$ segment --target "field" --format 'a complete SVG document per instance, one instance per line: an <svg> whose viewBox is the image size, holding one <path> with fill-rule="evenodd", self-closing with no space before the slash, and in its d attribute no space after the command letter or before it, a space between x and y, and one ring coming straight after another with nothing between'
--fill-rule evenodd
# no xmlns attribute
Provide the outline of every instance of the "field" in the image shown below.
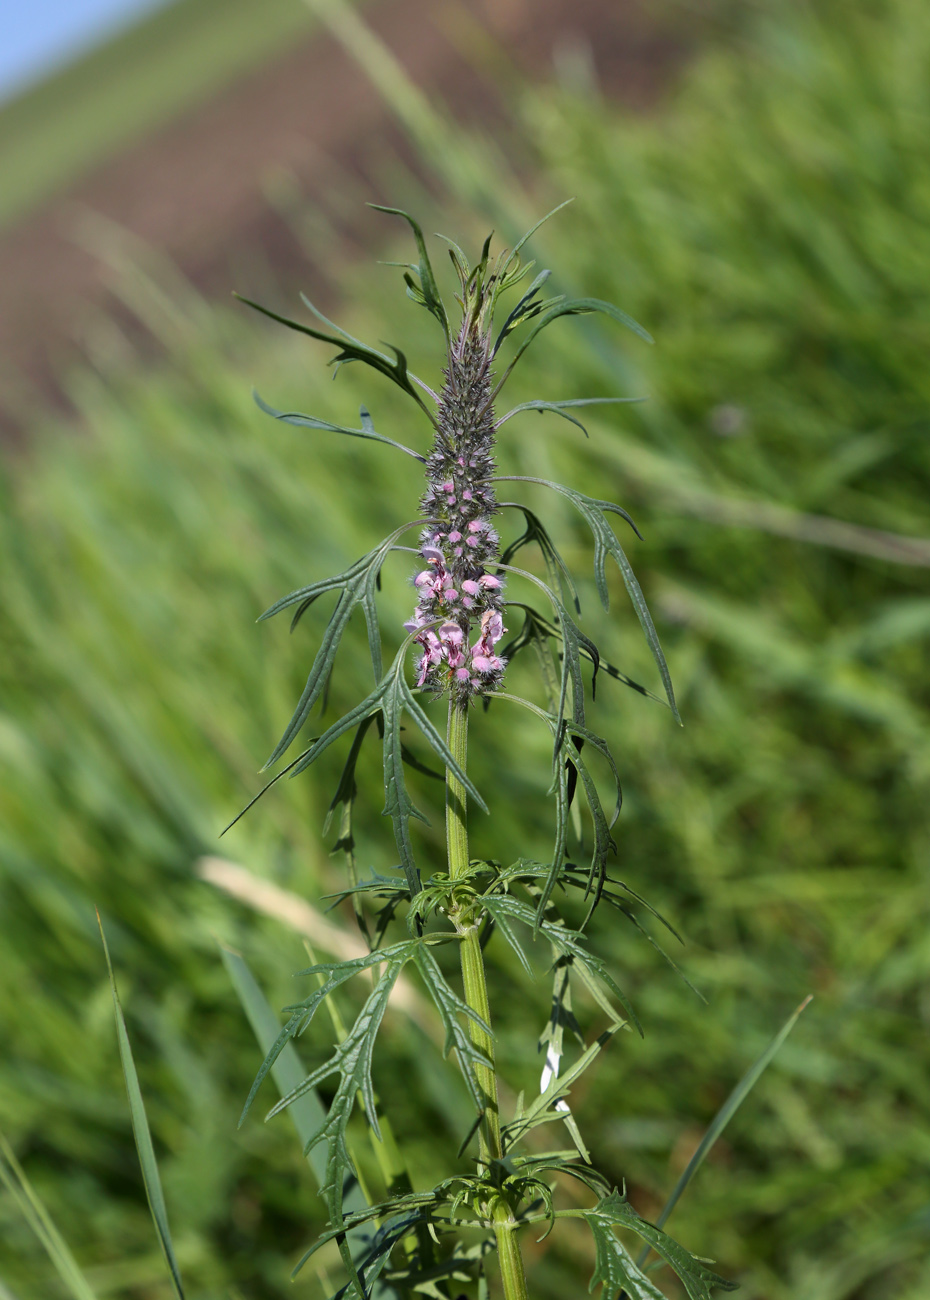
<svg viewBox="0 0 930 1300"><path fill-rule="evenodd" d="M767 8L708 50L657 116L633 119L583 89L525 88L517 100L525 163L516 176L490 142L431 115L375 47L359 47L442 187L441 204L406 182L421 221L474 249L492 225L505 241L569 194L577 197L533 242L559 289L615 300L656 336L654 349L589 318L560 322L540 340L512 397L648 396L641 406L595 408L587 432L531 412L506 425L500 459L508 474L544 474L629 507L646 539L628 546L667 649L685 723L612 681L599 682L596 726L612 740L625 786L616 872L669 916L688 941L672 955L708 1001L704 1006L639 935L600 916L593 933L645 1024L645 1040L626 1034L572 1101L591 1148L644 1215L655 1214L730 1088L807 993L815 999L674 1213L673 1232L756 1300L918 1300L930 1291L928 971L930 730L927 649L930 195L926 183L930 15L913 0L873 0L854 9L823 1ZM125 279L124 298L164 348L159 366L133 366L114 327L100 322L95 363L67 378L84 432L36 423L30 453L3 470L0 762L0 1126L99 1296L151 1300L170 1294L142 1192L121 1079L94 904L106 925L159 1154L174 1235L192 1296L276 1297L323 1218L313 1183L286 1123L234 1125L259 1056L217 951L217 938L245 954L275 1007L292 1000L291 972L308 963L298 933L203 881L196 863L218 853L312 903L338 886L341 869L320 833L340 763L276 788L220 844L217 832L261 786L258 770L299 692L326 613L296 631L253 621L279 594L352 561L414 512L419 486L391 452L272 423L250 402L251 383L272 404L349 424L362 401L388 435L426 446L391 392L348 366L331 384L326 349L243 312L209 307L184 283L141 268ZM494 707L473 726L474 781L492 794L490 820L475 823L476 852L505 861L547 851L547 737ZM458 1142L466 1112L425 1026L398 1013L390 1022L377 1083L420 1183L441 1172L436 1149ZM347 265L339 321L356 336L403 345L416 372L434 377L437 339L402 295L397 270ZM514 1091L535 1086L539 1064L526 1030L547 1018L546 980L516 1004L510 957L490 947L502 1071ZM0 1195L0 1291L22 1300L65 1294L10 1198ZM614 579L609 616L583 586L584 617L618 668L656 688L633 614ZM530 1249L534 1296L581 1296L592 1266L587 1242L566 1232ZM393 855L373 753L360 773L359 859L388 868ZM591 569L587 538L570 515L545 507L576 569ZM367 690L363 653L332 680L331 714ZM404 559L384 575L383 607L406 619L411 599ZM423 777L416 790L432 821L418 839L425 857L440 848L438 787ZM291 1288L296 1296L329 1294L309 1268ZM595 1007L580 1008L586 1031L599 1026Z"/></svg>

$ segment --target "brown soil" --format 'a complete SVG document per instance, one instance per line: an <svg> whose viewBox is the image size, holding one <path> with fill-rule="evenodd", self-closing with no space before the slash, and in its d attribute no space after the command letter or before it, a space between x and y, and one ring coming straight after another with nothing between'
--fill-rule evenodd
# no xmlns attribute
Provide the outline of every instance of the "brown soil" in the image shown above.
<svg viewBox="0 0 930 1300"><path fill-rule="evenodd" d="M350 234L363 198L377 197L383 185L385 156L405 157L410 151L368 79L329 35L319 34L113 159L0 236L0 418L12 431L35 400L63 402L55 374L79 351L80 320L106 300L106 271L75 237L82 213L97 213L165 253L206 292L227 295L234 266L237 286L307 267L307 249L300 246L292 225L268 199L270 187L290 189ZM473 29L490 37L524 74L536 80L551 76L558 51L589 51L602 91L635 107L648 106L685 58L688 44L634 0L377 0L365 13L416 83L468 120L505 122L505 99L495 91L491 55L463 55L464 42L451 36L454 21L461 36L463 10Z"/></svg>

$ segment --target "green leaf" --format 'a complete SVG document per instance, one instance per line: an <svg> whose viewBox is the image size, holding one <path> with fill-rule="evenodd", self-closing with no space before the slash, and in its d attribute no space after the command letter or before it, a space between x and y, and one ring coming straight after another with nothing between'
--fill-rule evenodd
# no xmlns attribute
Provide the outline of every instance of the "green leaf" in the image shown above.
<svg viewBox="0 0 930 1300"><path fill-rule="evenodd" d="M566 1095L574 1083L592 1063L619 1026L615 1024L602 1033L598 1038L570 1067L563 1075L555 1077L546 1089L527 1107L522 1115L503 1127L502 1135L507 1153L525 1134L535 1127L564 1119L564 1112L554 1109L556 1103Z"/></svg>
<svg viewBox="0 0 930 1300"><path fill-rule="evenodd" d="M491 1039L491 1029L476 1011L454 993L426 944L419 942L414 959L426 986L440 1014L445 1030L444 1054L455 1048L462 1072L478 1113L483 1112L485 1101L473 1067L477 1065L492 1066L492 1062L473 1044L459 1017L464 1016L470 1019Z"/></svg>
<svg viewBox="0 0 930 1300"><path fill-rule="evenodd" d="M583 685L580 656L583 648L594 664L595 676L599 660L599 653L593 642L582 633L553 589L546 583L527 571L499 561L497 568L524 578L536 585L546 594L559 620L564 651L561 671L560 694L557 709L557 723L555 732L556 750L561 736L561 726L564 718L570 683L572 698L572 715L575 722L583 726L585 721Z"/></svg>
<svg viewBox="0 0 930 1300"><path fill-rule="evenodd" d="M395 355L393 360L348 334L320 313L316 307L301 293L301 298L307 308L333 332L324 332L283 316L239 294L233 294L238 300L288 328L337 347L339 351L330 364L342 364L352 361L360 361L387 377L411 397L435 426L435 418L425 405L415 388L409 375L405 355L396 348L390 347Z"/></svg>
<svg viewBox="0 0 930 1300"><path fill-rule="evenodd" d="M551 1079L559 1075L564 1051L564 1035L567 1027L583 1048L584 1040L572 1010L570 976L571 960L561 957L554 963L554 981L550 1015L545 1028L539 1039L538 1050L545 1050L545 1063L540 1082L540 1092L544 1091ZM590 1163L590 1155L567 1103L563 1100L557 1104L575 1147L582 1160ZM604 1195L610 1188L605 1186L599 1194Z"/></svg>
<svg viewBox="0 0 930 1300"><path fill-rule="evenodd" d="M392 533L370 552L341 574L296 590L273 604L260 618L265 619L295 604L300 606L295 621L318 596L329 590L341 589L338 602L325 631L303 691L293 714L281 738L264 765L269 768L284 753L302 728L314 705L324 692L342 638L354 609L361 606L365 616L375 681L380 680L382 672L381 647L376 598L380 571L387 556L394 548L398 537L413 525L408 523Z"/></svg>
<svg viewBox="0 0 930 1300"><path fill-rule="evenodd" d="M372 1285L380 1276L389 1260L392 1250L419 1225L425 1222L425 1213L416 1211L405 1216L389 1218L366 1243L366 1248L354 1259L358 1275L367 1296ZM352 1288L351 1282L335 1292L330 1300L342 1300ZM302 1258L292 1272L291 1281L295 1278L313 1252L311 1251ZM384 1290L387 1295L397 1294L392 1286ZM332 1233L324 1234L325 1240L332 1240ZM323 1243L321 1239L314 1248Z"/></svg>
<svg viewBox="0 0 930 1300"><path fill-rule="evenodd" d="M522 511L526 525L526 530L506 548L501 558L502 563L510 563L512 559L522 547L534 543L539 547L546 569L548 585L555 591L562 591L564 596L563 583L568 585L576 612L581 613L580 601L569 569L552 540L550 535L540 519L533 511L520 503L500 502L498 507L516 509Z"/></svg>
<svg viewBox="0 0 930 1300"><path fill-rule="evenodd" d="M610 605L605 571L606 559L609 554L617 564L647 641L661 675L669 707L677 721L681 721L667 664L650 614L640 587L627 558L606 517L606 512L616 513L625 519L639 536L634 522L623 508L611 502L593 499L575 490L555 482L530 476L497 476L495 481L527 481L546 486L568 498L584 516L593 534L595 550L594 563L596 585L605 609Z"/></svg>
<svg viewBox="0 0 930 1300"><path fill-rule="evenodd" d="M267 1055L279 1038L280 1025L242 956L221 944L221 954L228 973L260 1047ZM314 1089L306 1092L288 1108L288 1113L304 1147L325 1122L326 1113ZM287 1042L279 1052L272 1068L272 1075L279 1093L283 1096L299 1086L305 1075L305 1071L292 1044ZM344 1207L350 1211L346 1221L361 1223L371 1216L360 1185L356 1181L344 1196ZM370 1246L370 1239L367 1233L350 1228L340 1248L344 1256L346 1249L353 1260L358 1260L360 1270ZM307 1151L307 1159L320 1188L326 1176L326 1162L324 1154L317 1146Z"/></svg>
<svg viewBox="0 0 930 1300"><path fill-rule="evenodd" d="M603 960L590 952L585 946L585 937L582 933L571 930L561 923L540 917L537 910L510 895L485 894L481 896L481 903L496 921L501 915L523 923L550 942L560 955L571 958L576 965L577 971L594 994L598 1002L616 1023L621 1023L616 1011L598 987L599 983L608 989L620 1003L628 1017L642 1035L642 1028L627 998L611 976ZM590 981L584 977L590 975Z"/></svg>
<svg viewBox="0 0 930 1300"><path fill-rule="evenodd" d="M346 1128L359 1095L377 1138L381 1137L371 1076L372 1058L376 1039L392 989L403 967L412 957L418 941L409 941L373 956L384 964L383 972L345 1039L337 1045L331 1057L286 1094L267 1114L269 1119L286 1109L334 1074L338 1076L337 1088L324 1123L310 1136L305 1145L307 1152L322 1141L326 1149L326 1167L321 1193L327 1205L331 1224L337 1228L343 1224L343 1190L346 1174L353 1172L346 1141ZM351 1259L345 1261L364 1296L364 1291Z"/></svg>
<svg viewBox="0 0 930 1300"><path fill-rule="evenodd" d="M613 1231L611 1224L589 1214L586 1218L593 1235L595 1244L595 1268L588 1288L591 1292L600 1283L604 1288L604 1300L616 1300L618 1293L627 1295L631 1300L667 1300L663 1294L640 1269Z"/></svg>
<svg viewBox="0 0 930 1300"><path fill-rule="evenodd" d="M627 328L649 343L654 342L652 336L630 316L609 302L594 298L577 298L558 301L538 319L537 324L522 341L513 358L495 387L494 396L496 396L523 355L541 331L558 318L565 316L599 313L606 315Z"/></svg>
<svg viewBox="0 0 930 1300"><path fill-rule="evenodd" d="M720 1277L707 1268L703 1263L661 1230L640 1217L624 1198L615 1190L584 1216L595 1234L597 1229L616 1225L630 1229L650 1245L670 1266L682 1282L690 1300L711 1300L712 1291L716 1288L726 1291L736 1291L737 1285Z"/></svg>
<svg viewBox="0 0 930 1300"><path fill-rule="evenodd" d="M383 747L386 802L383 812L392 819L396 841L412 898L420 891L420 881L409 833L410 817L425 821L425 817L416 809L407 793L404 774L405 750L401 740L403 711L407 712L416 723L427 741L444 763L460 780L477 806L487 812L487 807L476 788L456 762L444 739L435 728L416 699L404 676L404 661L410 642L409 637L398 653L391 667L372 693L324 732L294 767L291 776L296 776L308 767L340 736L378 711L382 712L384 726Z"/></svg>
<svg viewBox="0 0 930 1300"><path fill-rule="evenodd" d="M369 413L364 406L359 409L363 427L358 429L337 425L318 418L294 412L281 412L270 406L253 390L253 400L263 412L282 422L290 425L340 433L348 436L380 442L394 447L412 457L421 463L426 464L426 458L408 447L390 438L375 432Z"/></svg>
<svg viewBox="0 0 930 1300"><path fill-rule="evenodd" d="M508 412L495 423L497 429L514 416L525 411L554 412L582 430L587 438L587 429L582 422L566 412L570 408L600 404L639 403L646 399L641 398L603 397L605 398L576 399L556 402L540 400L533 400L520 404Z"/></svg>
<svg viewBox="0 0 930 1300"><path fill-rule="evenodd" d="M383 814L391 817L398 849L412 896L419 891L419 874L416 868L409 833L410 818L414 817L425 822L426 818L414 806L406 790L404 767L404 747L401 741L401 718L405 710L417 725L433 750L460 781L476 804L486 813L487 807L477 790L455 760L445 740L433 725L415 697L403 673L403 651L395 661L384 696L382 707L384 722L384 773L386 800Z"/></svg>
<svg viewBox="0 0 930 1300"><path fill-rule="evenodd" d="M257 1041L266 1059L274 1052L274 1060L268 1063L280 1095L285 1095L298 1085L304 1077L305 1071L290 1040L293 1034L283 1038L280 1024L241 954L221 944L220 949L222 960ZM325 1111L316 1093L309 1092L290 1108L289 1114L303 1145L325 1120ZM325 1175L325 1163L320 1152L315 1149L309 1153L308 1160L319 1186ZM246 1107L251 1106L254 1088ZM263 1068L262 1078L268 1072Z"/></svg>
<svg viewBox="0 0 930 1300"><path fill-rule="evenodd" d="M532 303L533 299L539 291L543 284L547 282L551 275L551 270L543 269L533 281L526 292L509 314L499 332L492 349L491 356L493 360L504 341L520 324L543 309L546 304Z"/></svg>
<svg viewBox="0 0 930 1300"><path fill-rule="evenodd" d="M134 1061L120 1002L109 951L99 913L97 919L105 954L113 1002L121 1062L128 1095L133 1132L151 1215L168 1267L177 1300L184 1300L184 1292L172 1242L156 1158Z"/></svg>
<svg viewBox="0 0 930 1300"><path fill-rule="evenodd" d="M353 825L353 815L357 789L355 775L358 760L366 733L377 715L371 714L359 724L335 793L327 811L323 827L323 836L328 835L334 817L339 814L338 835L331 851L332 855L339 852L344 854L350 881L353 886L358 885L358 873ZM373 947L365 915L361 907L358 894L354 891L351 896L355 917L361 931L369 942L369 947Z"/></svg>
<svg viewBox="0 0 930 1300"><path fill-rule="evenodd" d="M500 655L510 663L524 648L531 647L535 650L540 671L547 705L550 712L554 713L558 706L560 669L549 645L549 639L561 640L561 633L533 608L516 602L507 602L508 609L521 608L524 612L524 624L515 637L502 648ZM490 703L489 696L485 701L486 708Z"/></svg>
<svg viewBox="0 0 930 1300"><path fill-rule="evenodd" d="M524 246L538 229L553 216L574 201L570 198L562 202L535 223L516 243L501 265L494 293L494 306L501 294L516 282L515 273L507 274L513 264L519 265L519 254Z"/></svg>
<svg viewBox="0 0 930 1300"><path fill-rule="evenodd" d="M375 210L393 215L397 215L406 220L412 229L420 258L416 271L419 277L422 303L436 318L442 326L447 344L449 340L449 329L446 311L439 292L428 255L422 230L416 221L406 212L396 208L373 204L368 204Z"/></svg>
<svg viewBox="0 0 930 1300"><path fill-rule="evenodd" d="M0 1182L6 1189L12 1200L43 1247L70 1294L76 1300L95 1300L95 1294L84 1276L71 1251L52 1220L46 1208L28 1179L5 1136L0 1131ZM4 1294L4 1288L0 1284L0 1300Z"/></svg>
<svg viewBox="0 0 930 1300"><path fill-rule="evenodd" d="M284 1008L292 1013L286 1024L277 1032L252 1085L239 1120L240 1127L245 1120L261 1085L291 1041L305 1032L322 1003L334 990L357 974L378 964L383 960L406 955L405 960L409 960L409 940L393 947L339 963L324 963L297 973L303 975L325 973L329 978L301 1002ZM291 1083L288 1094L296 1087L296 1083Z"/></svg>

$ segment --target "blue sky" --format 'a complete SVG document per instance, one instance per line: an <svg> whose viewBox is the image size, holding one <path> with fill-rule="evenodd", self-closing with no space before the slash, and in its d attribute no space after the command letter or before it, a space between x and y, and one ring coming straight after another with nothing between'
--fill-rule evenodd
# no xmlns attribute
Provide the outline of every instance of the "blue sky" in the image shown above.
<svg viewBox="0 0 930 1300"><path fill-rule="evenodd" d="M0 32L0 100L7 98L66 63L147 12L163 6L167 0L4 0Z"/></svg>

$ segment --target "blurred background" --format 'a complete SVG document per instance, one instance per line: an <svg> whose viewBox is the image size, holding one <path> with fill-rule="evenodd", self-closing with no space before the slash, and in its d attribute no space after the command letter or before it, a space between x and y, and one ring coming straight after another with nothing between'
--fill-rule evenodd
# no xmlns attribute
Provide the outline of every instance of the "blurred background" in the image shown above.
<svg viewBox="0 0 930 1300"><path fill-rule="evenodd" d="M565 197L575 199L531 244L558 290L615 300L655 335L654 349L592 316L547 330L512 381L512 397L647 396L642 406L594 408L587 431L532 413L506 425L499 456L506 473L541 473L629 507L646 539L628 546L666 648L685 726L658 705L603 679L591 724L611 741L625 786L616 873L661 909L686 938L673 957L708 1001L704 1006L633 928L599 915L593 933L645 1024L645 1040L624 1034L572 1097L594 1157L646 1217L656 1214L727 1093L802 997L815 1000L676 1210L669 1230L756 1300L917 1300L930 1294L930 833L928 278L930 271L930 8L916 0L370 0L356 5L288 0L49 5L40 24L15 19L0 77L0 1127L101 1300L161 1300L171 1293L146 1208L123 1090L94 904L108 929L189 1295L227 1300L325 1295L330 1255L289 1283L291 1267L322 1225L322 1204L286 1119L234 1127L260 1056L218 956L217 939L245 954L275 1007L296 997L291 973L306 964L299 899L316 903L345 877L321 829L343 755L272 791L220 844L218 832L262 784L257 771L291 713L327 615L314 609L295 634L255 617L283 592L345 567L414 513L420 485L393 452L270 422L250 396L347 424L364 401L381 431L423 449L428 435L379 376L349 366L332 385L328 351L232 304L232 289L296 315L302 290L356 336L399 343L427 380L438 375L439 336L382 260L411 256L402 224L364 207L368 200L404 207L475 254L489 229L505 245ZM432 1026L390 1012L374 1077L421 1187L441 1176L467 1122L467 1098L431 1041ZM547 852L547 738L495 708L475 718L471 763L492 815L474 822L474 852L504 861ZM655 689L654 670L616 574L608 616L592 591L589 541L576 517L534 494L579 575L585 623L613 664ZM528 987L506 952L490 947L502 1071L514 1094L539 1078L533 1030L548 1014L547 980ZM32 1300L66 1294L10 1196L0 1188L0 1296ZM593 1260L588 1240L562 1229L529 1250L534 1296L582 1296ZM374 749L362 757L357 833L362 867L390 868L394 852ZM368 690L363 639L353 627L332 685L330 715ZM432 822L418 834L423 863L441 864L440 786L413 773L414 794ZM408 565L385 570L385 625L409 615ZM245 870L238 898L203 877L202 857L219 854ZM301 1048L309 1062L330 1039L319 1021ZM586 1032L600 1028L596 1007L580 1006Z"/></svg>

